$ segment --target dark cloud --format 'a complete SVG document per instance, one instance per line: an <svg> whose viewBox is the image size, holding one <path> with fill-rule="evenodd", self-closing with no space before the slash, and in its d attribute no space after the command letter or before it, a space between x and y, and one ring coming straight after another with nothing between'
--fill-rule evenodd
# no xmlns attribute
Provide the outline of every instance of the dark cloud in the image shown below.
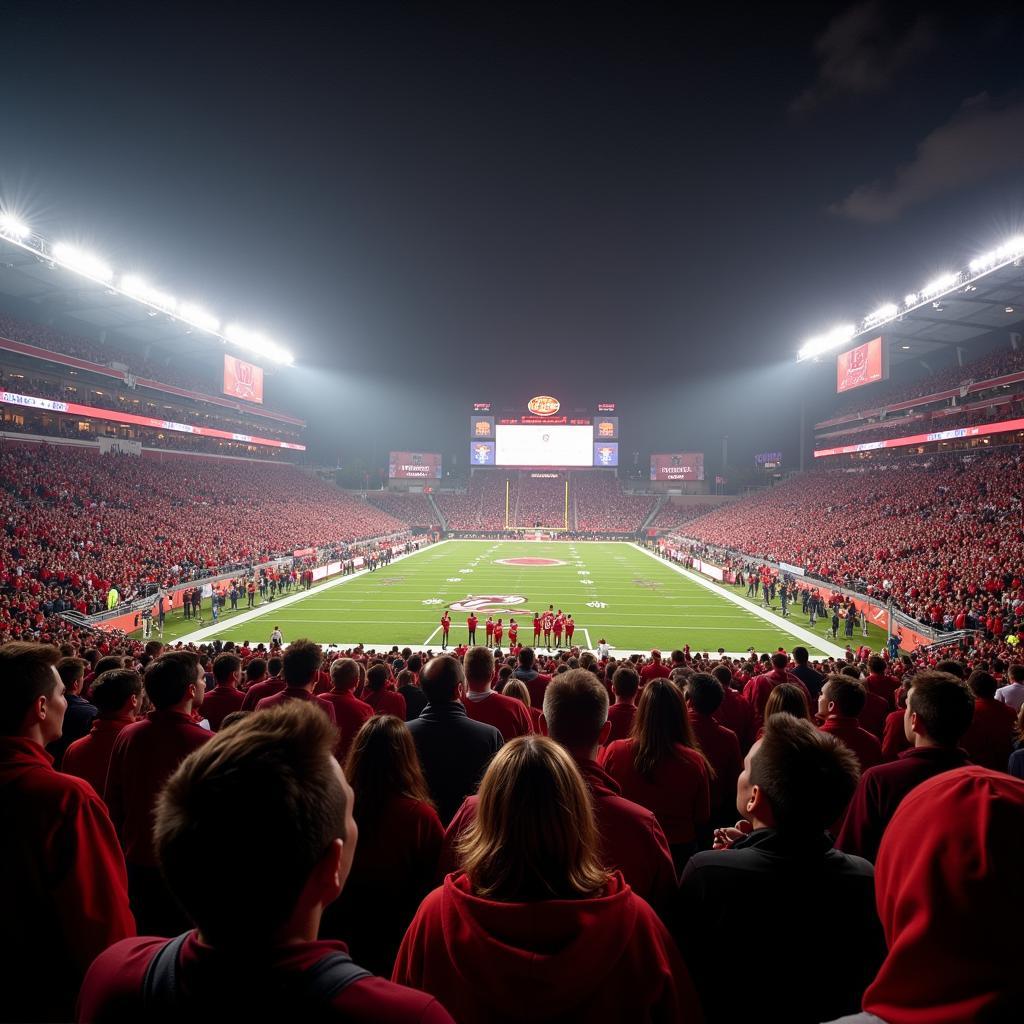
<svg viewBox="0 0 1024 1024"><path fill-rule="evenodd" d="M936 35L927 16L914 14L909 20L897 21L886 7L875 0L867 0L850 8L834 18L814 43L814 50L819 64L818 75L815 83L791 103L793 113L808 113L838 98L874 95L887 89L896 75L935 45Z"/></svg>
<svg viewBox="0 0 1024 1024"><path fill-rule="evenodd" d="M895 172L891 179L857 186L846 198L830 207L831 212L856 221L875 223L893 220L908 208L934 198L987 180L999 174L1024 168L1024 101L998 105L983 94L965 102L952 118L931 132L919 143L914 158Z"/></svg>

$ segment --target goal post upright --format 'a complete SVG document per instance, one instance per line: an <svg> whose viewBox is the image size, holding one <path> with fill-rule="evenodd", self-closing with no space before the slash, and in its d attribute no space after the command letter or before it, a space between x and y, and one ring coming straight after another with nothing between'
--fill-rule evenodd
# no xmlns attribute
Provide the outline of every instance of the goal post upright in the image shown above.
<svg viewBox="0 0 1024 1024"><path fill-rule="evenodd" d="M565 483L564 514L563 530L568 531L569 523L569 479L567 475Z"/></svg>

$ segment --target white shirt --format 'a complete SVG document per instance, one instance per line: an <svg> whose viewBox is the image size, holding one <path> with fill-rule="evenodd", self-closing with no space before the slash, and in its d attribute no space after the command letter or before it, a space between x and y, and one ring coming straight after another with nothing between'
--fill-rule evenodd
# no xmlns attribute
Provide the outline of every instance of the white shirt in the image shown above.
<svg viewBox="0 0 1024 1024"><path fill-rule="evenodd" d="M1018 711L1024 702L1024 684L1018 683L1012 683L998 689L996 693L996 699L1017 711Z"/></svg>

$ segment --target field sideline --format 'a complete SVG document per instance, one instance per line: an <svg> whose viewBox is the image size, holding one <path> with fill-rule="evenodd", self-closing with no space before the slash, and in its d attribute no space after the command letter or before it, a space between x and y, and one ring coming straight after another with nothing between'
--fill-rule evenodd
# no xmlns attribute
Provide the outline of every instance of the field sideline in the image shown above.
<svg viewBox="0 0 1024 1024"><path fill-rule="evenodd" d="M603 637L616 652L667 650L689 643L693 649L741 653L753 646L758 652L802 643L816 655L838 653L845 640L838 647L822 636L822 624L811 634L798 608L788 621L740 596L738 588L720 586L660 560L638 546L619 542L545 542L448 540L403 558L381 570L327 580L309 592L282 598L251 611L223 612L217 625L210 624L208 602L200 630L177 611L167 621L164 639L200 642L215 639L266 643L274 626L280 626L286 642L304 636L326 645L440 647L439 619L443 608L451 607L451 644L465 640L468 608L476 608L481 622L477 641L483 641L483 623L489 613L507 623L514 616L520 625L520 642L532 643L532 612L550 605L572 613L577 625L574 643L593 649ZM885 638L874 626L868 642L877 649Z"/></svg>

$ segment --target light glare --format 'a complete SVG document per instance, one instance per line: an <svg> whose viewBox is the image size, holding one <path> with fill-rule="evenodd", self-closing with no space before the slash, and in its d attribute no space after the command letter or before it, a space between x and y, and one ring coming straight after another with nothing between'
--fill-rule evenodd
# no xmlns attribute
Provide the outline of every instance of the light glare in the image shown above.
<svg viewBox="0 0 1024 1024"><path fill-rule="evenodd" d="M99 257L67 243L59 242L53 246L51 253L55 260L67 268L97 281L109 283L114 275L113 270Z"/></svg>
<svg viewBox="0 0 1024 1024"><path fill-rule="evenodd" d="M135 275L126 275L121 278L120 286L122 291L135 298L169 312L173 312L177 306L177 300L173 297L158 290L149 285L143 278Z"/></svg>
<svg viewBox="0 0 1024 1024"><path fill-rule="evenodd" d="M0 234L4 234L11 237L22 239L26 237L30 234L30 230L26 224L11 213L0 213Z"/></svg>

